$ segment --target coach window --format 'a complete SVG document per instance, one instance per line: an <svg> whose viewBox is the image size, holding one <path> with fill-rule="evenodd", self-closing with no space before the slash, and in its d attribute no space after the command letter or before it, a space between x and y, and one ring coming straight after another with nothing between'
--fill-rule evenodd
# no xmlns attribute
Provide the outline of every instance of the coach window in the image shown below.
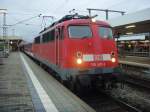
<svg viewBox="0 0 150 112"><path fill-rule="evenodd" d="M55 32L54 28L51 32L50 30L50 34L51 36L50 37L52 42L55 38Z"/></svg>
<svg viewBox="0 0 150 112"><path fill-rule="evenodd" d="M90 27L85 25L86 26L80 26L82 25L78 26L69 26L68 31L69 29L69 37L72 38L87 38L92 37L92 33Z"/></svg>
<svg viewBox="0 0 150 112"><path fill-rule="evenodd" d="M112 33L112 29L108 27L99 27L98 32L99 30L99 36L103 38L108 38L109 39L113 38Z"/></svg>
<svg viewBox="0 0 150 112"><path fill-rule="evenodd" d="M40 43L40 36L36 37L34 40L35 45L36 44Z"/></svg>
<svg viewBox="0 0 150 112"><path fill-rule="evenodd" d="M47 34L47 40L48 42L51 41L51 34L50 30Z"/></svg>
<svg viewBox="0 0 150 112"><path fill-rule="evenodd" d="M63 27L59 28L58 27L59 35L59 39L62 40L64 35L63 32Z"/></svg>
<svg viewBox="0 0 150 112"><path fill-rule="evenodd" d="M48 32L47 32L45 36L46 40L45 39L46 42L53 41L54 40L55 32L56 31L52 30Z"/></svg>
<svg viewBox="0 0 150 112"><path fill-rule="evenodd" d="M42 42L45 43L46 43L46 34L47 33L43 34L42 38Z"/></svg>

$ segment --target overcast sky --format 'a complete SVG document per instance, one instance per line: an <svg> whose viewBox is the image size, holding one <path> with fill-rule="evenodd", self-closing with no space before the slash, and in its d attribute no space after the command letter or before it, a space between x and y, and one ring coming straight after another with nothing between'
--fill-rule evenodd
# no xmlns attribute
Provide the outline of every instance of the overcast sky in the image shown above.
<svg viewBox="0 0 150 112"><path fill-rule="evenodd" d="M43 15L40 17L36 17L32 19L22 23L9 28L8 31L8 35L10 35L14 34L12 29L15 29L15 35L22 36L23 38L24 39L28 41L32 41L33 39L39 32L44 26L44 24L47 26L51 24L52 22L53 21L49 18L45 18L44 21L42 16L55 16L55 20L56 20L67 14L69 14L69 10L76 9L76 12L87 15L88 13L86 9L89 8L95 8L108 9L125 11L126 13L130 13L147 8L150 8L150 0L102 0L0 0L0 9L4 8L7 9L7 24L10 25L14 24L25 19L26 19L30 18L34 16L39 16L37 15L41 14ZM99 15L97 19L105 20L105 16L103 12L93 12L93 14L97 14ZM113 18L117 16L120 16L120 14L113 13L112 15L111 13L109 18ZM2 14L0 14L0 27L2 27ZM0 35L2 35L2 28L0 28Z"/></svg>

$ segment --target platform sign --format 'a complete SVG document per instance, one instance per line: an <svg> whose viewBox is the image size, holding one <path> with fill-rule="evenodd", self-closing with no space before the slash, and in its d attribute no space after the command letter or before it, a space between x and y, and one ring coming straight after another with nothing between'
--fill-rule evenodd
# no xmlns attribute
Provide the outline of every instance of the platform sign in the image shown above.
<svg viewBox="0 0 150 112"><path fill-rule="evenodd" d="M119 36L121 37L117 40L120 41L124 41L122 40L126 41L125 40L127 41L132 40L130 41L135 40L145 40L145 35L130 35L128 36Z"/></svg>

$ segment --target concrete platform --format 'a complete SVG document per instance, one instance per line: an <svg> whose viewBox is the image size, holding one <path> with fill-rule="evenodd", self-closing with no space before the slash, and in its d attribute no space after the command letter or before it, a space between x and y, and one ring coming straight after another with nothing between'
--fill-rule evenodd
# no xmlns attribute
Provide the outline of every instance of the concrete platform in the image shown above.
<svg viewBox="0 0 150 112"><path fill-rule="evenodd" d="M40 66L36 65L32 60L25 55L21 53L11 53L8 59L4 59L5 63L4 65L0 65L0 112L6 111L6 112L10 111L11 112L22 112L28 112L32 111L39 112L95 112L95 111L66 88L63 86L49 74L43 70Z"/></svg>
<svg viewBox="0 0 150 112"><path fill-rule="evenodd" d="M3 55L3 51L0 51L0 58L5 57Z"/></svg>
<svg viewBox="0 0 150 112"><path fill-rule="evenodd" d="M119 59L119 63L124 64L135 65L147 68L150 68L150 57L141 57L131 56L127 56L123 58L121 58Z"/></svg>
<svg viewBox="0 0 150 112"><path fill-rule="evenodd" d="M26 77L22 71L22 63L21 61L18 53L13 53L7 58L3 58L3 65L0 65L0 112L34 112L34 110L30 93L28 87Z"/></svg>

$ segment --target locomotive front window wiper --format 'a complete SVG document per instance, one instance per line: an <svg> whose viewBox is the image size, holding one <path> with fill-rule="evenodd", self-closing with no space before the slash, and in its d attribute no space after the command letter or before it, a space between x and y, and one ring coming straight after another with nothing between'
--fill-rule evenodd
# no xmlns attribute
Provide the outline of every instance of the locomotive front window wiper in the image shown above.
<svg viewBox="0 0 150 112"><path fill-rule="evenodd" d="M90 36L84 36L82 37L81 38L81 39L90 38Z"/></svg>

